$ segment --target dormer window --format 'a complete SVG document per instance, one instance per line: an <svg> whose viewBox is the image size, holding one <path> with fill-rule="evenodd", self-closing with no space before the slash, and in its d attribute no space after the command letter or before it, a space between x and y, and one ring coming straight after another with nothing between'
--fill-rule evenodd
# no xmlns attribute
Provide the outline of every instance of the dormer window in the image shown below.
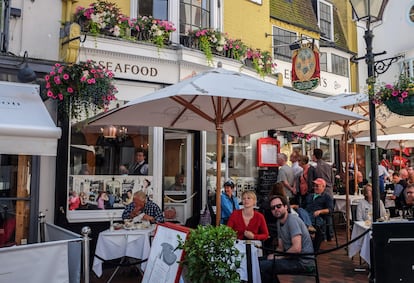
<svg viewBox="0 0 414 283"><path fill-rule="evenodd" d="M333 41L333 8L332 4L322 0L318 1L318 22L321 32L321 37L326 40Z"/></svg>

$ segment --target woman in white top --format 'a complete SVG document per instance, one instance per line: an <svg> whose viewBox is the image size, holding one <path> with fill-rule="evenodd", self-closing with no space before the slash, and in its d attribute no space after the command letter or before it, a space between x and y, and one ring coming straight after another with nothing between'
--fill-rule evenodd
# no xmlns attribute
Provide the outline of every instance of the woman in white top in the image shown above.
<svg viewBox="0 0 414 283"><path fill-rule="evenodd" d="M372 194L372 184L369 183L364 186L363 193L365 197L364 199L359 202L357 206L357 210L356 221L364 221L369 220L373 221L370 219L370 215L372 218L372 203L373 199ZM380 217L384 219L385 213L385 208L383 203L381 199L380 202Z"/></svg>

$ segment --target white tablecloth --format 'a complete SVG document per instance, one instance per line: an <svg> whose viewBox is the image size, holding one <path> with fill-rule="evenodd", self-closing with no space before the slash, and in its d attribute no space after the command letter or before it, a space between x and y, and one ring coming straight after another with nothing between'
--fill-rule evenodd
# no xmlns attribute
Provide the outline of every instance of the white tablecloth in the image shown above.
<svg viewBox="0 0 414 283"><path fill-rule="evenodd" d="M257 248L255 246L254 242L252 242L251 247L252 270L252 275L253 283L261 283L260 266L259 268L258 252ZM246 249L246 245L244 241L237 241L239 242L235 244L237 248L243 256L240 267L237 271L240 275L240 279L244 281L248 281L247 266Z"/></svg>
<svg viewBox="0 0 414 283"><path fill-rule="evenodd" d="M145 229L127 230L123 229L112 231L108 230L104 231L99 234L95 252L95 255L97 255L105 260L120 258L126 256L141 259L147 259L150 252L150 235L152 234L155 227L150 227L152 228ZM94 259L92 269L99 278L102 274L102 265L103 261L94 256ZM140 267L144 270L147 263L143 263Z"/></svg>
<svg viewBox="0 0 414 283"><path fill-rule="evenodd" d="M370 265L370 244L371 232L365 235L365 236L354 242L349 245L349 256L350 258L354 256L359 252L361 257ZM356 238L363 233L369 229L370 227L365 224L365 221L355 221L353 227L351 238L351 240L355 239Z"/></svg>
<svg viewBox="0 0 414 283"><path fill-rule="evenodd" d="M346 195L334 195L333 197L335 201L335 205L334 209L335 211L339 211L345 214L346 212L346 208L345 210L346 204ZM354 205L359 204L357 203L365 197L362 195L349 195L349 205L348 210L349 208L349 214L352 220L351 210L350 209L351 205Z"/></svg>

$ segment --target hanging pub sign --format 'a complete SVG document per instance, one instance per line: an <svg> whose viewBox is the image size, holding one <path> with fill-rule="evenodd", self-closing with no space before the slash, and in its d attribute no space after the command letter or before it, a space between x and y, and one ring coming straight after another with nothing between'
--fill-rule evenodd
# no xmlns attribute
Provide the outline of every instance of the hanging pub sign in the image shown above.
<svg viewBox="0 0 414 283"><path fill-rule="evenodd" d="M293 51L292 58L292 86L294 89L303 91L307 90L311 90L315 88L319 85L320 75L320 69L319 52L317 48L314 44L308 43L310 44L305 44L299 49Z"/></svg>

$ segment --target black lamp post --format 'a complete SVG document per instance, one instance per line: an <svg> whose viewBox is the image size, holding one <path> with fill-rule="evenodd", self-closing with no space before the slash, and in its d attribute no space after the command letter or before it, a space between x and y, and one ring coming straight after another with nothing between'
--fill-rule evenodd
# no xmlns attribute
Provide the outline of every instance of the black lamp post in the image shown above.
<svg viewBox="0 0 414 283"><path fill-rule="evenodd" d="M371 23L378 21L382 19L383 12L388 0L350 0L354 12L358 21L366 21L366 28L364 38L366 45L366 55L361 58L355 58L355 60L364 59L367 65L368 71L367 86L368 84L369 104L370 132L371 171L373 192L373 221L376 221L380 216L380 194L379 187L378 164L377 134L375 105L372 98L374 93L375 75L375 56L385 54L385 52L377 53L373 53L372 41L374 36L371 27Z"/></svg>

